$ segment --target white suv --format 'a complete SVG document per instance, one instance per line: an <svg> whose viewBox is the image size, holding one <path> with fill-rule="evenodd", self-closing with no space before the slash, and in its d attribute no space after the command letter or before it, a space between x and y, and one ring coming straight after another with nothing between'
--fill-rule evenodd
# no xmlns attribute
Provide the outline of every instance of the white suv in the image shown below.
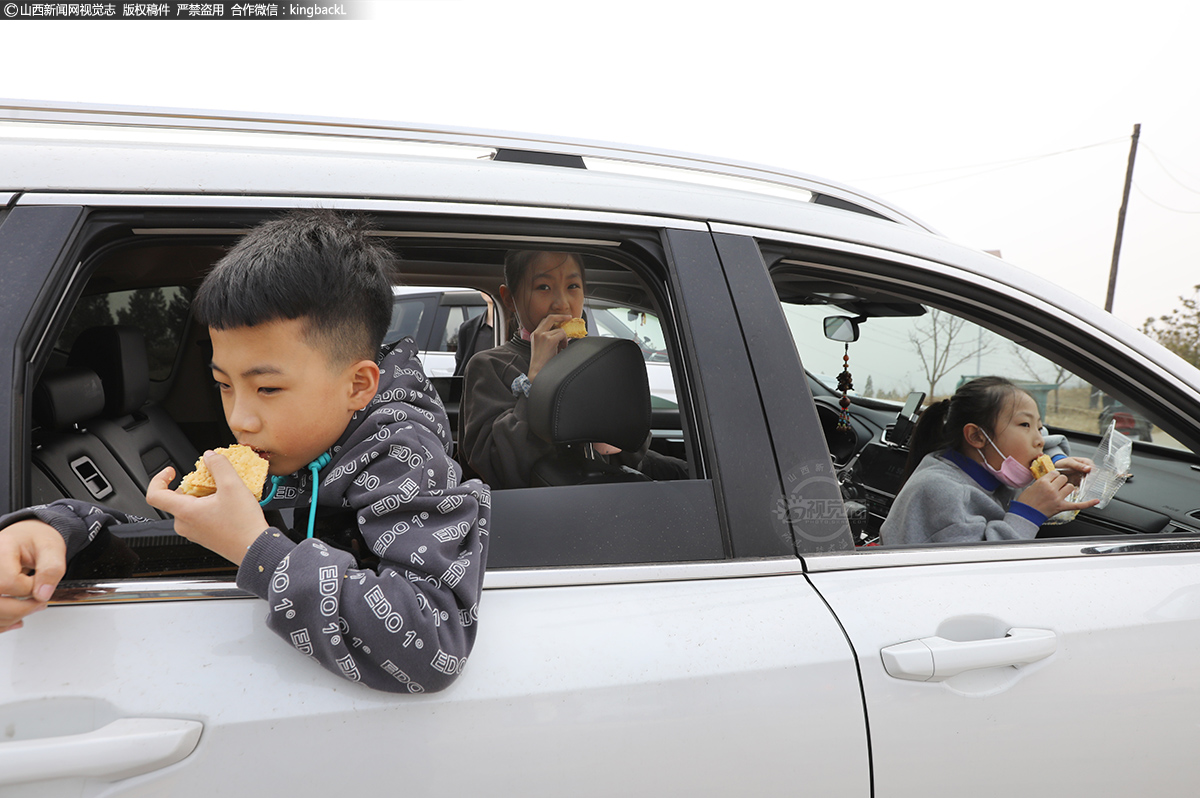
<svg viewBox="0 0 1200 798"><path fill-rule="evenodd" d="M670 382L671 400L654 407L655 446L686 461L689 478L495 491L489 565L475 649L460 678L441 694L391 695L340 680L266 630L262 603L237 589L230 565L167 531L128 539L139 559L132 576L114 577L111 562L74 563L51 608L0 639L0 779L5 795L322 795L340 791L536 795L1194 795L1200 774L1194 755L1200 678L1200 373L1137 333L1051 283L941 237L900 209L836 183L773 169L694 156L508 134L312 119L4 102L0 118L0 511L68 495L139 508L145 464L106 450L94 432L105 414L46 388L84 330L113 325L139 326L150 343L149 401L129 415L171 419L181 435L157 447L169 458L228 442L219 402L209 388L207 334L188 319L188 299L203 274L249 227L290 209L319 206L367 212L402 265L409 298L427 293L446 309L447 288L498 295L504 252L515 247L569 250L587 259L593 323L637 340L649 369ZM903 400L913 391L945 395L971 373L999 373L1040 386L1047 424L1081 455L1096 447L1101 393L1154 424L1133 447L1133 478L1110 504L1031 541L901 547L867 546L898 488ZM923 371L924 337L948 323L971 355L969 373ZM840 420L840 395L805 373L838 375L847 358L855 386ZM826 340L824 318L856 318L858 342Z"/></svg>

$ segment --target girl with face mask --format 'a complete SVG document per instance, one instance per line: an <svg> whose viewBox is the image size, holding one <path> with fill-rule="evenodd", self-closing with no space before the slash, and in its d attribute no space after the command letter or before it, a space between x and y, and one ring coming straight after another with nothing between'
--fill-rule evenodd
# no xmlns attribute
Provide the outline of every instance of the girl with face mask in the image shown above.
<svg viewBox="0 0 1200 798"><path fill-rule="evenodd" d="M882 544L888 545L1034 538L1047 518L1065 510L1076 510L1092 506L1097 502L1073 503L1066 499L1092 465L1088 459L1054 455L1056 470L1036 480L1028 465L1043 453L1046 441L1037 405L1032 397L1005 378L984 376L962 385L952 398L935 404L924 411L910 441L909 475L881 529Z"/></svg>

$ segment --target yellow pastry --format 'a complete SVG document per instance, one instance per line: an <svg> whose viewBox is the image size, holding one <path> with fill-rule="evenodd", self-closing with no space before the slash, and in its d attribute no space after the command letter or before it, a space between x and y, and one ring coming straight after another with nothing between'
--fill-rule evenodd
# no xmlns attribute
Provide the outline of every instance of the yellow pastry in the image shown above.
<svg viewBox="0 0 1200 798"><path fill-rule="evenodd" d="M581 318L574 318L561 325L561 329L565 332L568 338L582 338L587 336L586 322Z"/></svg>
<svg viewBox="0 0 1200 798"><path fill-rule="evenodd" d="M269 463L248 446L237 444L229 447L216 449L216 453L225 455L234 467L243 482L257 500L261 500L263 487L268 471ZM197 460L194 471L185 476L177 489L178 492L199 497L210 495L216 491L216 483L202 458Z"/></svg>
<svg viewBox="0 0 1200 798"><path fill-rule="evenodd" d="M1057 470L1050 456L1045 454L1041 455L1031 463L1030 468L1036 478L1038 479L1053 471Z"/></svg>

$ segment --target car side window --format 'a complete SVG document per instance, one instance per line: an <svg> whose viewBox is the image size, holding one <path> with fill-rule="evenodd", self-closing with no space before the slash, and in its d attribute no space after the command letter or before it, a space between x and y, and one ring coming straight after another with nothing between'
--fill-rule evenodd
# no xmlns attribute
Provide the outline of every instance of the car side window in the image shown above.
<svg viewBox="0 0 1200 798"><path fill-rule="evenodd" d="M459 329L463 323L484 313L486 309L484 305L452 305L445 307L445 320L440 329L435 331L435 340L431 342L430 348L435 351L448 352L456 351L458 343L457 337Z"/></svg>
<svg viewBox="0 0 1200 798"><path fill-rule="evenodd" d="M951 395L960 385L978 376L997 375L1010 379L1035 398L1044 425L1065 433L1101 434L1114 422L1116 431L1137 440L1185 450L1184 446L1134 408L1056 363L1020 344L947 311L925 306L923 315L874 317L859 322L859 340L849 345L826 338L822 332L825 317L849 313L832 305L808 305L784 303L785 316L797 345L805 348L811 377L831 391L838 392L838 367L848 351L854 384L853 393L864 398L902 403L914 390L925 393L924 406Z"/></svg>
<svg viewBox="0 0 1200 798"><path fill-rule="evenodd" d="M421 334L422 330L428 328L427 316L431 316L436 310L436 297L410 297L399 296L394 300L392 316L384 341L390 343L406 338L413 338L420 345L424 344Z"/></svg>
<svg viewBox="0 0 1200 798"><path fill-rule="evenodd" d="M1108 428L1133 440L1133 477L1106 507L1081 511L1070 523L1042 525L1038 538L1200 531L1196 454L1161 427L1147 396L1106 392L1073 372L1067 358L1040 354L1022 342L976 323L950 308L875 287L803 277L797 270L778 270L772 275L796 349L808 376L858 544L874 542L908 471L906 437L919 409L951 396L960 385L979 376L994 375L1010 379L1031 396L1058 452L1091 458ZM843 393L847 402L847 419L840 418ZM835 331L856 328L857 338Z"/></svg>
<svg viewBox="0 0 1200 798"><path fill-rule="evenodd" d="M187 323L190 304L190 290L181 286L165 286L87 295L78 302L55 346L55 351L60 359L68 355L81 334L91 328L118 325L132 326L141 330L147 343L146 354L151 380L166 381L171 375Z"/></svg>
<svg viewBox="0 0 1200 798"><path fill-rule="evenodd" d="M169 519L144 503L149 476L171 463L179 474L190 472L200 452L232 442L208 368L212 349L205 329L187 323L191 294L234 236L214 237L211 242L173 241L167 235L150 246L133 240L130 247L111 246L84 264L82 297L62 321L58 345L37 377L29 459L30 493L18 500L30 505L71 497L149 519L147 529L121 529L115 544L127 552L71 574L74 579L165 576L231 576L236 568L210 552L174 534ZM699 444L682 415L671 367L680 340L658 316L667 282L632 258L614 259L588 254L597 282L593 315L604 318L592 335L627 340L637 368L646 372L651 394L650 449L678 467L635 481L570 482L544 487L492 492L497 542L492 548L491 567L572 566L723 559L727 550L713 485L702 462L689 459ZM431 265L423 278L436 287L408 286L396 290L388 341L411 335L420 346L446 346L445 336L483 309L481 290L497 296L507 242L468 257L441 239L419 252ZM144 406L114 409L80 405L75 416L38 411L37 407L59 406L42 399L68 395L80 363L69 363L71 349L85 330L122 324L142 331L155 387ZM145 279L145 264L170 264L188 280L183 285L149 288L128 283ZM455 378L437 376L424 364L448 411L457 438ZM168 431L145 446L129 447L122 430L160 427ZM662 534L662 514L675 518L676 536ZM497 337L503 340L512 331L499 313ZM495 275L484 280L479 262L488 262ZM439 336L433 320L445 316L444 333ZM269 522L288 524L286 514ZM564 525L564 518L590 519ZM605 285L619 286L608 298ZM391 242L398 251L408 242ZM417 351L425 362L430 351Z"/></svg>
<svg viewBox="0 0 1200 798"><path fill-rule="evenodd" d="M599 336L628 339L635 342L645 362L651 391L651 406L655 409L669 409L677 406L675 383L671 368L668 343L657 314L646 309L611 304L597 299L588 299L585 303L590 322Z"/></svg>

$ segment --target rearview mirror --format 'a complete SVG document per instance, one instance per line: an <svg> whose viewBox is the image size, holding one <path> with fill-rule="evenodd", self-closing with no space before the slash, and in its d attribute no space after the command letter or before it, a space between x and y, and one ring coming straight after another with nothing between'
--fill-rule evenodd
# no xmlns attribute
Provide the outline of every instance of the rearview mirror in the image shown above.
<svg viewBox="0 0 1200 798"><path fill-rule="evenodd" d="M826 338L834 341L848 343L857 341L859 336L858 322L859 318L840 316L834 316L823 319L824 333Z"/></svg>

